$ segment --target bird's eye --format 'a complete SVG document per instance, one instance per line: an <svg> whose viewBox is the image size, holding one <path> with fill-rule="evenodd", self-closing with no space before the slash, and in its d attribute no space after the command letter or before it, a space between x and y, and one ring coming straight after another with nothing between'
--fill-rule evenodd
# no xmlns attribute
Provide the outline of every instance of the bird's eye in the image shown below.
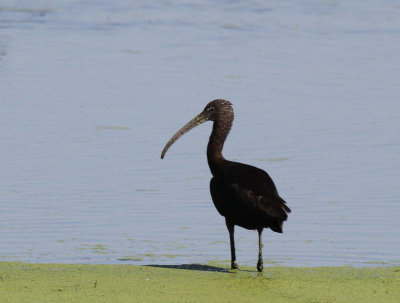
<svg viewBox="0 0 400 303"><path fill-rule="evenodd" d="M207 112L211 112L214 111L214 107L208 107L206 110Z"/></svg>

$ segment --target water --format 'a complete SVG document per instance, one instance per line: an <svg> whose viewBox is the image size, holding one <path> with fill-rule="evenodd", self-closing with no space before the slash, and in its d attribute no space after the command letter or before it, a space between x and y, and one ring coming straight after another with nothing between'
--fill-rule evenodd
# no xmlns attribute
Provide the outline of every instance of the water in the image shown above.
<svg viewBox="0 0 400 303"><path fill-rule="evenodd" d="M267 170L292 210L283 235L264 231L264 260L272 263L293 266L399 264L399 222L400 108L400 36L399 5L395 2L353 1L349 3L337 1L199 1L195 4L190 1L90 1L6 1L0 5L0 134L1 141L0 202L0 260L35 262L156 264L204 263L229 260L229 239L223 220L214 208L208 190L210 175L204 153L212 123L207 123L185 135L169 151L164 160L160 160L161 149L173 133L202 109L211 99L224 98L232 101L236 115L233 128L224 149L225 158L252 164ZM257 256L257 234L237 227L236 233L238 265L255 265Z"/></svg>

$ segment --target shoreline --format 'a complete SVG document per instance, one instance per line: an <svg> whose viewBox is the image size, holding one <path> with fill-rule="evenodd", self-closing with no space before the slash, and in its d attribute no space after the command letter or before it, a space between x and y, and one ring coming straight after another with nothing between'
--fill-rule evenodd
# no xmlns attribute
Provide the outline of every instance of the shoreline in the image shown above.
<svg viewBox="0 0 400 303"><path fill-rule="evenodd" d="M216 264L204 265L199 264L185 265L142 265L64 264L44 264L0 261L0 297L4 303L25 302L182 302L264 302L268 301L279 302L397 302L400 297L400 266L364 267L289 267L276 266L266 267L261 275L252 267L244 267L236 272L231 271L228 266Z"/></svg>

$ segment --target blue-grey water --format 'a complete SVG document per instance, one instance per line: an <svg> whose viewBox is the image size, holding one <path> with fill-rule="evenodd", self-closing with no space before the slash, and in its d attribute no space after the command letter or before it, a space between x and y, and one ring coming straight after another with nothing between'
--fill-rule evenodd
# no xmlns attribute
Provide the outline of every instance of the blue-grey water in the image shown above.
<svg viewBox="0 0 400 303"><path fill-rule="evenodd" d="M36 262L84 263L165 264L223 262L230 259L228 234L223 219L214 208L208 189L210 177L205 152L212 122L206 123L187 134L171 147L164 160L160 159L161 150L170 137L212 99L225 98L234 104L235 122L224 148L224 157L264 168L273 178L281 195L292 209L283 234L264 231L264 260L271 263L293 266L399 264L400 260L400 5L395 1L196 1L65 1L20 1L2 0L0 6L0 260ZM257 257L257 233L238 228L236 232L238 265L255 265Z"/></svg>

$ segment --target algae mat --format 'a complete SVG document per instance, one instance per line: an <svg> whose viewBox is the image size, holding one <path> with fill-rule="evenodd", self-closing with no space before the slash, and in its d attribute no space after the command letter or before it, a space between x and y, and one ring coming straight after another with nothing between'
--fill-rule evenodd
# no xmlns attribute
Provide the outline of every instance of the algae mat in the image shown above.
<svg viewBox="0 0 400 303"><path fill-rule="evenodd" d="M2 303L21 302L187 302L400 302L400 267L381 267L363 268L341 267L299 268L287 267L268 267L263 274L258 274L251 268L232 272L222 266L200 265L165 266L97 265L35 264L0 262L0 297Z"/></svg>

